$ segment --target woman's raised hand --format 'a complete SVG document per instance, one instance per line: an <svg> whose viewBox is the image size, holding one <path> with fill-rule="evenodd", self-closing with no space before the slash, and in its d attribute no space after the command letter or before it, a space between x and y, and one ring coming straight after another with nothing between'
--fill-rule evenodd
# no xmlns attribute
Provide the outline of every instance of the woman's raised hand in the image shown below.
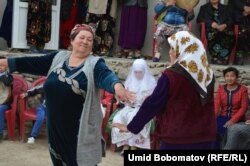
<svg viewBox="0 0 250 166"><path fill-rule="evenodd" d="M130 91L126 90L122 84L121 83L117 83L115 86L115 92L117 96L119 101L123 101L129 103L133 103L135 100L135 93Z"/></svg>

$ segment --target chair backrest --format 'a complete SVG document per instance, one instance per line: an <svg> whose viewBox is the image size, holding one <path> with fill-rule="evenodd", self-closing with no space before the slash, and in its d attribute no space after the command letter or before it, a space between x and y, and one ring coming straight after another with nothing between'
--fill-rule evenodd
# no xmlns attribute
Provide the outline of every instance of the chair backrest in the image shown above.
<svg viewBox="0 0 250 166"><path fill-rule="evenodd" d="M19 75L13 74L13 81L12 94L13 96L17 95L21 95L19 94L26 92L28 89L28 84L26 80L22 77Z"/></svg>
<svg viewBox="0 0 250 166"><path fill-rule="evenodd" d="M47 77L43 76L39 78L32 83L32 87L36 87L35 86L43 84L47 79Z"/></svg>
<svg viewBox="0 0 250 166"><path fill-rule="evenodd" d="M27 105L23 105L22 107L24 111L28 110L29 107L31 111L33 109L40 103L40 99L34 96L30 97L32 98L26 98L22 100L21 104L27 103ZM43 76L41 77L40 77L31 84L31 89L35 87L43 84L47 79L47 77ZM22 102L25 102L23 103Z"/></svg>

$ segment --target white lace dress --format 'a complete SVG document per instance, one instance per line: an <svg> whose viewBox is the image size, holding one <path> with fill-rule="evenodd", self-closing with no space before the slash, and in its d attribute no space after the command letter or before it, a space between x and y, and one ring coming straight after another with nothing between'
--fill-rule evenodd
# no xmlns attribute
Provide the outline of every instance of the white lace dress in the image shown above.
<svg viewBox="0 0 250 166"><path fill-rule="evenodd" d="M150 122L146 124L142 131L136 135L130 132L120 132L118 128L112 128L111 136L112 140L112 143L117 145L119 147L125 145L134 146L140 148L146 149L150 149L150 135L149 137L150 131ZM125 105L125 107L116 114L113 120L113 123L117 123L126 124L126 125L131 121L138 111L141 105L147 96L149 96L152 92L152 90L148 91L146 91L136 95L136 100L134 104L130 105Z"/></svg>

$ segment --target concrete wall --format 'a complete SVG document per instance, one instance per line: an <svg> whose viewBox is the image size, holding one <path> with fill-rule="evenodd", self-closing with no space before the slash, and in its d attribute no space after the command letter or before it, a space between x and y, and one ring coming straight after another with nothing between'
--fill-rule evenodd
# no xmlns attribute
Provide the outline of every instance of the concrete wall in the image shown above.
<svg viewBox="0 0 250 166"><path fill-rule="evenodd" d="M154 7L158 0L148 0L148 16L147 31L143 49L142 48L142 53L145 55L151 56L152 55L152 51L153 33L153 18L155 14L154 11ZM196 18L197 16L201 5L205 4L208 1L204 0L200 0L199 4L194 8L195 16L195 17L192 21L192 30L195 34L199 35L199 30L196 24ZM118 10L116 32L116 37L114 47L114 51L119 51L120 47L116 44L118 43L117 40L119 32L120 19L121 5L121 1L118 1ZM164 49L163 50L161 61L164 61L170 58L168 56L167 44L165 44L166 48Z"/></svg>
<svg viewBox="0 0 250 166"><path fill-rule="evenodd" d="M125 80L129 72L130 67L132 66L133 60L129 59L108 58L105 58L106 63L111 70L116 74L117 74L119 78L123 81ZM239 82L247 86L249 97L250 95L250 65L245 65L247 66L233 66L235 67L239 70L240 74L239 78ZM211 65L212 69L213 69L216 80L215 85L215 93L218 88L219 83L220 84L224 84L224 78L222 73L223 69L227 68L229 66L217 65ZM155 63L151 61L148 61L148 65L152 73L155 77L157 80L163 71L165 70L168 65L167 63ZM11 53L0 51L0 56L7 57L13 57L34 56L40 56L43 54L31 54L15 53ZM39 77L34 75L29 74L25 74L21 73L30 84L35 80Z"/></svg>

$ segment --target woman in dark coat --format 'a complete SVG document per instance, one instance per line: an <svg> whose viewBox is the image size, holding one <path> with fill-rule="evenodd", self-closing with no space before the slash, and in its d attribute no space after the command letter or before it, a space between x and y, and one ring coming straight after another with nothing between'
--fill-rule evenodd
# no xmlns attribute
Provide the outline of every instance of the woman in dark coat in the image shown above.
<svg viewBox="0 0 250 166"><path fill-rule="evenodd" d="M206 36L208 40L208 50L211 55L211 57L212 63L217 64L224 64L224 65L228 63L229 57L230 54L234 44L233 22L233 21L230 8L220 3L219 0L211 0L206 4L202 6L201 6L197 19L198 24L199 23L204 22L206 27Z"/></svg>

